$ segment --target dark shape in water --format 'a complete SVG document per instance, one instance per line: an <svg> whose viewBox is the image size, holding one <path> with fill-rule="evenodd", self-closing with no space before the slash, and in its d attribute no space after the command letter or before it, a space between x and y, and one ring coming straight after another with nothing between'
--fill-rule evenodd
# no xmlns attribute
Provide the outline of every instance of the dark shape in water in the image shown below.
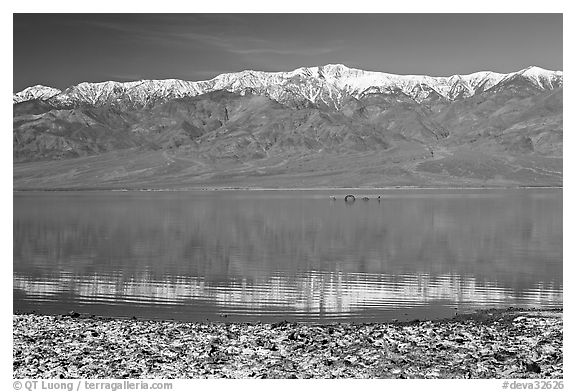
<svg viewBox="0 0 576 392"><path fill-rule="evenodd" d="M350 194L348 195L346 195L344 199L345 202L354 202L355 200L355 196Z"/></svg>

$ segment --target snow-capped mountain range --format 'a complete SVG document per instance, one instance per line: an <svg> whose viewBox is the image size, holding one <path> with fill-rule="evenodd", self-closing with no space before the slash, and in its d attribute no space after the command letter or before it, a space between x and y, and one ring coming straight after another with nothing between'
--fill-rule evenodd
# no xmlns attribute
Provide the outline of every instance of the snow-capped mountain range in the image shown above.
<svg viewBox="0 0 576 392"><path fill-rule="evenodd" d="M323 104L336 109L340 108L345 97L362 98L370 94L383 94L402 93L418 102L437 99L455 100L469 97L488 90L505 86L509 82L519 81L539 90L549 90L563 86L563 72L547 70L533 66L508 74L485 71L478 72L467 75L455 75L447 77L436 77L421 75L400 75L349 68L340 64L316 67L304 67L288 72L267 72L246 70L241 72L222 74L210 80L194 82L174 79L125 82L110 81L95 83L84 82L70 87L63 91L50 87L40 85L29 87L13 96L13 104L35 99L43 100L57 107L84 105L98 106L119 104L125 106L143 107L176 98L195 96L221 90L242 94L251 93L267 96L281 103L302 103Z"/></svg>

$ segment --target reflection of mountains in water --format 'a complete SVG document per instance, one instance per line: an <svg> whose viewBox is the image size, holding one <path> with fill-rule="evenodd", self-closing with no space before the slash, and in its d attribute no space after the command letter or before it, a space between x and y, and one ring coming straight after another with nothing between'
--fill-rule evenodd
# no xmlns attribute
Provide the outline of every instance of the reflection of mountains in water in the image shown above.
<svg viewBox="0 0 576 392"><path fill-rule="evenodd" d="M265 312L310 314L365 313L401 307L464 305L470 307L497 306L556 306L562 302L562 191L558 190L489 191L413 190L383 193L385 202L358 202L347 208L342 200L332 203L327 195L317 199L318 192L162 192L28 193L14 195L13 254L15 309L34 308L57 312L95 304L125 312L138 307L171 317L168 308L188 314L228 312Z"/></svg>
<svg viewBox="0 0 576 392"><path fill-rule="evenodd" d="M363 311L368 308L392 309L431 305L435 303L451 304L467 308L480 308L502 306L551 307L562 306L562 285L556 282L537 282L531 287L518 291L490 282L481 282L473 277L454 275L438 275L420 274L396 276L384 274L368 274L314 271L293 276L276 275L269 278L252 281L244 278L215 282L210 282L200 277L174 277L160 281L147 274L127 280L120 275L104 275L76 276L71 273L64 273L51 279L38 280L15 274L14 279L14 290L20 290L29 299L42 302L56 301L60 294L67 293L78 303L104 303L146 305L194 305L195 301L208 302L219 308L234 309L238 312L247 314L268 308L307 314L346 314Z"/></svg>
<svg viewBox="0 0 576 392"><path fill-rule="evenodd" d="M537 198L538 191L520 193L497 192L485 198L428 194L418 198L396 193L384 203L357 203L351 208L345 208L342 203L334 206L326 199L306 199L299 193L291 199L250 199L243 193L244 199L216 193L206 194L168 193L154 196L137 194L64 195L37 197L28 195L15 203L14 234L14 271L18 274L42 279L53 271L69 271L78 276L124 272L125 276L139 276L145 270L161 281L164 276L203 276L211 280L240 276L257 281L275 276L278 271L338 271L349 273L419 274L472 276L520 291L539 281L554 281L562 277L562 227L561 192L542 191L547 198Z"/></svg>

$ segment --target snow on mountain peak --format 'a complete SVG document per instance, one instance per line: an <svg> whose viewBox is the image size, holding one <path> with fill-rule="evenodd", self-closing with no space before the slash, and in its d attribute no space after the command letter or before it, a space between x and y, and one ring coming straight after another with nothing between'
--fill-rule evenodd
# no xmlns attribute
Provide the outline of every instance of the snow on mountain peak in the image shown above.
<svg viewBox="0 0 576 392"><path fill-rule="evenodd" d="M518 71L518 74L521 74L526 76L539 77L546 77L562 75L562 71L555 71L547 70L537 66L530 66L522 70Z"/></svg>
<svg viewBox="0 0 576 392"><path fill-rule="evenodd" d="M420 103L428 97L442 97L449 100L464 98L477 94L516 77L522 77L540 89L551 89L562 85L562 71L550 71L534 66L510 74L482 71L464 75L441 76L411 75L401 75L350 68L342 64L328 64L323 66L303 67L287 72L269 72L249 70L238 72L221 74L209 80L193 82L175 79L157 80L143 80L123 83L112 81L93 83L84 82L70 87L63 91L44 86L36 86L30 87L14 95L14 103L35 99L49 100L55 104L70 105L77 103L93 105L115 104L119 102L132 105L143 106L159 101L203 94L213 91L224 90L241 94L248 92L264 95L280 102L307 101L314 103L324 103L329 106L339 108L345 95L361 99L365 94L402 92Z"/></svg>
<svg viewBox="0 0 576 392"><path fill-rule="evenodd" d="M552 89L563 85L563 71L555 71L547 70L537 66L530 66L517 72L506 75L505 80L512 80L519 77L525 78L540 89Z"/></svg>
<svg viewBox="0 0 576 392"><path fill-rule="evenodd" d="M61 90L46 86L42 85L36 85L27 88L13 95L13 104L35 99L46 100L62 92Z"/></svg>

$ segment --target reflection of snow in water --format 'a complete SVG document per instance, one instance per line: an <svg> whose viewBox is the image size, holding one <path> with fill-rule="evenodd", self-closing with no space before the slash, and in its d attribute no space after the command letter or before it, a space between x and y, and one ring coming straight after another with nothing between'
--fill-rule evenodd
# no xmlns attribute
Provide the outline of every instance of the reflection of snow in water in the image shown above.
<svg viewBox="0 0 576 392"><path fill-rule="evenodd" d="M274 276L266 280L254 281L243 279L214 283L198 277L176 277L162 281L155 280L150 276L142 276L137 279L125 280L120 276L106 275L95 275L88 277L80 277L64 273L59 278L51 280L35 280L15 274L14 279L14 289L22 290L29 297L43 301L55 301L54 296L62 292L72 293L79 303L182 304L191 300L206 300L220 307L236 309L240 312L247 313L273 307L282 310L316 314L320 313L343 314L375 307L379 309L394 309L429 304L440 301L472 307L499 306L562 306L562 286L558 287L553 283L540 282L527 290L517 292L492 282L479 282L475 278L456 275L431 276L427 274L393 276L384 274L368 274L314 271L294 277Z"/></svg>

